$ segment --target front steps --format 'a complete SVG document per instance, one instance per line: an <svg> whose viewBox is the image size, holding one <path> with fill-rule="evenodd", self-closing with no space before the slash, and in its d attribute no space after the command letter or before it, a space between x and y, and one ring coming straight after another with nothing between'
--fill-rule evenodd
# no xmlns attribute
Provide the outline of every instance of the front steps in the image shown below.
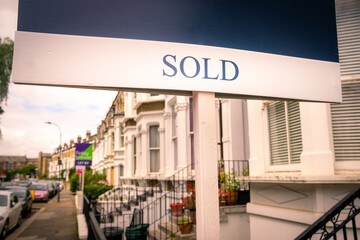
<svg viewBox="0 0 360 240"><path fill-rule="evenodd" d="M172 216L170 220L171 221L163 222L158 224L158 228L157 230L149 229L148 238L148 240L161 240L170 239L170 233L172 232L176 233L177 237L176 239L179 240L195 240L196 238L196 225L193 224L191 230L189 234L182 234L177 224L178 219L182 217ZM185 218L189 218L188 210L185 210L185 212L182 216Z"/></svg>

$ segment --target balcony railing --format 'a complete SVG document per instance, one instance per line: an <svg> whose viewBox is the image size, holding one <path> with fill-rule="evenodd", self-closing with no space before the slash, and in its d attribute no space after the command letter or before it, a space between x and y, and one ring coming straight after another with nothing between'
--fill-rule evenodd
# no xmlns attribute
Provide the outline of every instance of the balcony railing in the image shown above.
<svg viewBox="0 0 360 240"><path fill-rule="evenodd" d="M249 176L249 164L248 160L219 160L218 163L218 173L219 195L219 200L220 206L245 204L250 201L249 182L246 180L244 180L244 177Z"/></svg>

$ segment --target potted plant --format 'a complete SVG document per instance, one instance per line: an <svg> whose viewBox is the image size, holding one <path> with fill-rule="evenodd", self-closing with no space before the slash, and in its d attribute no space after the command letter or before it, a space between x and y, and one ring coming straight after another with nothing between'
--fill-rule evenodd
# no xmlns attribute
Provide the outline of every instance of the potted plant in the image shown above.
<svg viewBox="0 0 360 240"><path fill-rule="evenodd" d="M184 198L183 196L182 201L184 205L184 208L187 209L189 208L189 197L187 196L185 197Z"/></svg>
<svg viewBox="0 0 360 240"><path fill-rule="evenodd" d="M196 194L194 186L192 183L188 183L187 185L189 194L190 194L188 198L188 203L190 214L190 216L192 220L193 224L196 224Z"/></svg>
<svg viewBox="0 0 360 240"><path fill-rule="evenodd" d="M226 201L227 205L235 205L237 202L238 196L238 192L240 189L240 184L235 178L236 173L237 172L233 171L227 174L226 174L224 186L227 193L226 194Z"/></svg>
<svg viewBox="0 0 360 240"><path fill-rule="evenodd" d="M222 184L219 190L218 189L219 199L219 206L226 206L226 191L222 188L224 188Z"/></svg>
<svg viewBox="0 0 360 240"><path fill-rule="evenodd" d="M190 233L192 226L192 222L191 220L186 218L183 218L178 220L178 226L182 234L186 234Z"/></svg>
<svg viewBox="0 0 360 240"><path fill-rule="evenodd" d="M176 233L170 232L170 236L169 234L170 240L176 240L177 238L177 237Z"/></svg>
<svg viewBox="0 0 360 240"><path fill-rule="evenodd" d="M173 216L180 216L182 215L183 203L179 202L175 203L170 204L170 205L172 212Z"/></svg>
<svg viewBox="0 0 360 240"><path fill-rule="evenodd" d="M237 203L240 204L245 204L249 202L250 202L250 198L249 183L246 179L242 180L240 184L240 188L238 196L238 200ZM244 168L242 171L242 176L245 177L249 176L249 169L248 167L244 167Z"/></svg>

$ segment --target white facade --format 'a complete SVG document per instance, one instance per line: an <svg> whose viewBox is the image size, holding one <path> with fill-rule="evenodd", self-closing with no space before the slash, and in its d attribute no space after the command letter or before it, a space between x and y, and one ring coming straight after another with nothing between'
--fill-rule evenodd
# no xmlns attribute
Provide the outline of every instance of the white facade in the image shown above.
<svg viewBox="0 0 360 240"><path fill-rule="evenodd" d="M360 185L360 144L359 122L360 111L358 107L360 103L360 67L358 60L360 42L359 28L360 1L354 0L336 1L340 60L343 95L343 103L339 104L296 102L284 102L248 100L248 115L250 143L250 159L251 202L247 206L250 222L250 239L292 239L297 236L335 204Z"/></svg>

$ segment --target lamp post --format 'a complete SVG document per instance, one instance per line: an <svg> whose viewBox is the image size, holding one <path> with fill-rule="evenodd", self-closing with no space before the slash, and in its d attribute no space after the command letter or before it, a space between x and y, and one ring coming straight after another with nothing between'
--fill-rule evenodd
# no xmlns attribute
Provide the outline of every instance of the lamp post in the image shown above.
<svg viewBox="0 0 360 240"><path fill-rule="evenodd" d="M53 122L51 122L49 121L44 123L49 124L55 125L59 130L60 132L60 145L58 162L59 170L59 182L60 180L60 172L61 168L60 167L62 164L61 156L62 150L62 133L61 129L59 125ZM59 188L58 195L58 202L60 202L60 190Z"/></svg>

